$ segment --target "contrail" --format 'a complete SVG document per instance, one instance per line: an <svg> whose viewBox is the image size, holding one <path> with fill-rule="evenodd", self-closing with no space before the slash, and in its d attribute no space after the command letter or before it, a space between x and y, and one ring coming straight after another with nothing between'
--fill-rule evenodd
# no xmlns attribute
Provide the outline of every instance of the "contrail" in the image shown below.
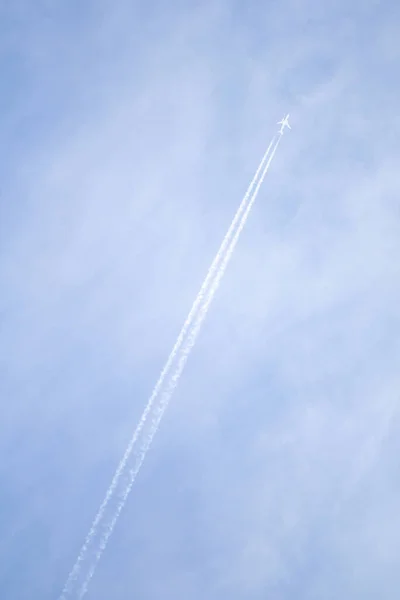
<svg viewBox="0 0 400 600"><path fill-rule="evenodd" d="M161 387L186 336L189 328L220 262L221 258L224 253L241 214L246 206L252 190L262 170L270 152L275 137L269 145L246 192L215 257L209 269L205 279L179 334L174 346L168 358L150 397L139 422L119 464L101 505L97 513L76 561L69 575L59 600L66 600L67 596L71 591L74 583L79 575L81 564L87 553L92 540L96 534L98 526L130 456L133 448L154 403L160 392Z"/></svg>
<svg viewBox="0 0 400 600"><path fill-rule="evenodd" d="M252 190L268 157L274 140L272 140L268 147L246 192L212 263L181 330L148 401L139 422L119 464L109 487L97 513L87 536L66 582L59 600L65 600L78 576L82 562L87 553L90 544L96 532L105 510L112 496L138 437L153 405L160 392L162 385L185 338L189 328L213 277L242 212L246 206Z"/></svg>
<svg viewBox="0 0 400 600"><path fill-rule="evenodd" d="M103 530L95 556L91 566L79 591L79 599L83 598L86 593L88 586L126 500L158 428L163 415L183 370L190 352L195 342L207 312L247 218L280 141L281 135L276 143L274 136L256 172L211 266L173 348L163 369L138 425L130 441L84 543L73 568L70 573L59 600L66 600L80 575L82 561L86 558L90 545L98 533L98 529L110 500L114 493L141 432L147 423L150 412L153 408L149 430L145 433L135 460L134 467L129 470L127 480L120 495L120 499L109 523L101 527ZM160 393L164 380L168 374L188 332L188 338L181 352L178 364L157 404L153 406ZM230 244L229 241L240 217L244 211L240 223ZM250 201L248 199L261 171L262 172ZM212 284L205 302L201 306L208 287ZM197 312L196 322L190 327ZM223 256L222 264L218 267Z"/></svg>

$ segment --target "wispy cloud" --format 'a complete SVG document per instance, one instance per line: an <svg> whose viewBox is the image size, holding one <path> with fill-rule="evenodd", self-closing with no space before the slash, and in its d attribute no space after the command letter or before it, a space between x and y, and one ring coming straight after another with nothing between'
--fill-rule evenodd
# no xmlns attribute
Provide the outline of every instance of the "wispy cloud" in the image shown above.
<svg viewBox="0 0 400 600"><path fill-rule="evenodd" d="M3 11L2 68L9 95L3 95L0 125L3 140L2 163L0 269L2 336L0 355L2 414L0 421L2 524L0 591L6 598L56 598L157 376L277 120L290 111L293 128L282 147L229 268L166 419L89 592L98 599L134 594L149 597L265 598L398 597L397 457L399 368L399 241L397 84L394 77L399 50L394 28L399 9L391 5L319 3L310 1L270 5L254 3L239 8L229 1L181 9L125 3L88 3L85 7L18 2Z"/></svg>

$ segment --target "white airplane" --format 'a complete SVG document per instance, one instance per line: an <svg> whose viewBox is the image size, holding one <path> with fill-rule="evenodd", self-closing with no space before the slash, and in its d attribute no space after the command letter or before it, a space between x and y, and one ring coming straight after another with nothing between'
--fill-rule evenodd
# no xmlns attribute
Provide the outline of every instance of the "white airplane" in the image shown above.
<svg viewBox="0 0 400 600"><path fill-rule="evenodd" d="M291 128L288 121L289 115L288 113L282 120L277 123L282 126L279 132L282 136L285 127Z"/></svg>

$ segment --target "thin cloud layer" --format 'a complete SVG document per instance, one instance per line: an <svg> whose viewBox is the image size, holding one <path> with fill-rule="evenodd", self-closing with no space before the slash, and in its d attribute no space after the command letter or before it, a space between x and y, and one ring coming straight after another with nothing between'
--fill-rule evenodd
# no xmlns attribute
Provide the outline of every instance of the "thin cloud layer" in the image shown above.
<svg viewBox="0 0 400 600"><path fill-rule="evenodd" d="M2 492L0 594L11 600L57 597L167 354L279 118L290 111L292 130L283 141L167 415L89 590L88 598L164 597L253 598L395 598L399 586L397 540L399 536L397 467L399 415L399 240L397 83L392 78L400 50L394 30L398 9L388 5L289 2L273 5L223 2L176 8L125 3L89 3L86 7L20 2L2 10L5 33L1 47L5 93L0 124L3 139L0 262L2 333L0 349L2 416L0 423Z"/></svg>

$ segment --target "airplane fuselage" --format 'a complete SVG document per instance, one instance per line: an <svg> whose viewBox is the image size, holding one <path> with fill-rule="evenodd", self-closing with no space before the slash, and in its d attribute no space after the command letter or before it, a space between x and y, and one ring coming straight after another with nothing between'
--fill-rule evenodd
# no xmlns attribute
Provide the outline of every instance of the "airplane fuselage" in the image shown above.
<svg viewBox="0 0 400 600"><path fill-rule="evenodd" d="M279 131L279 133L282 135L286 126L287 127L290 129L291 129L288 119L289 119L289 114L287 114L282 120L277 123L282 126L281 127Z"/></svg>

